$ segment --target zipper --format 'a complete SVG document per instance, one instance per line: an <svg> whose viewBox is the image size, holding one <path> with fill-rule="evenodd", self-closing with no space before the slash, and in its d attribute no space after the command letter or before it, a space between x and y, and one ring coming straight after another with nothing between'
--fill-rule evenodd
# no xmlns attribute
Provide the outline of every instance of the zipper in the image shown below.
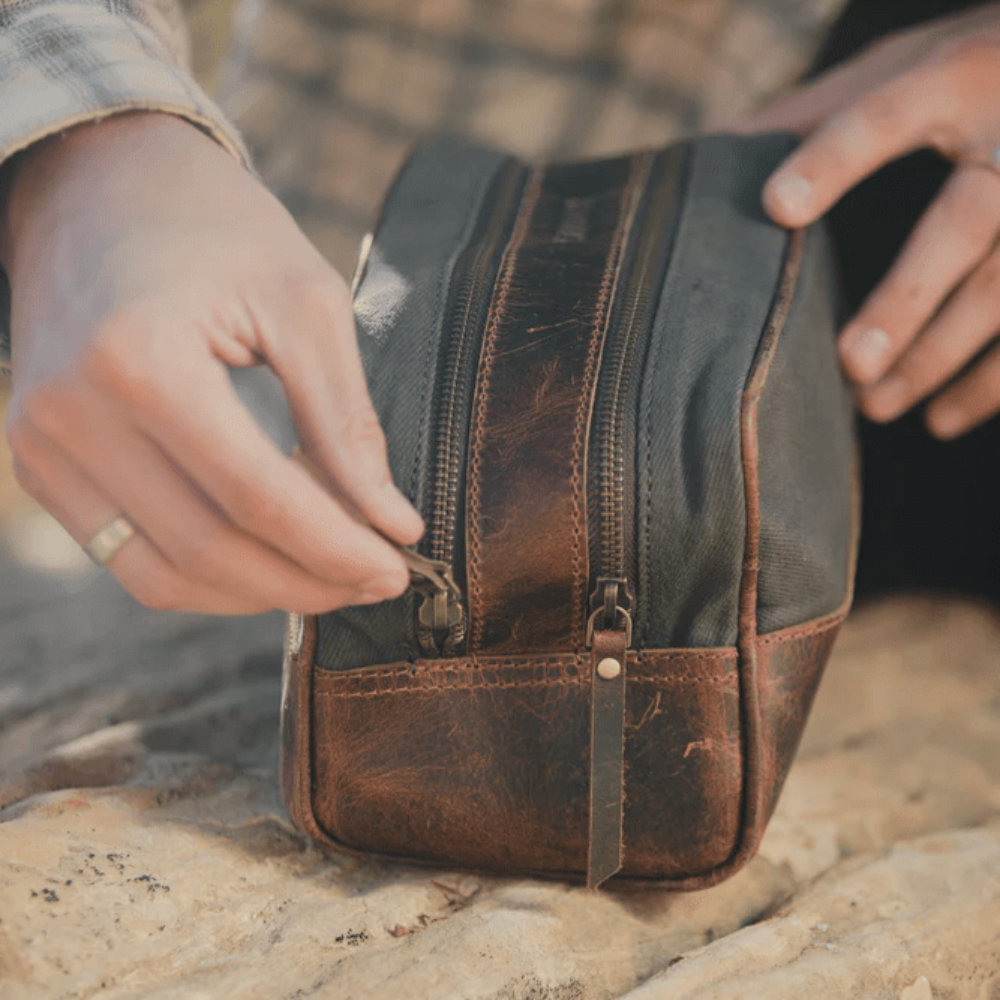
<svg viewBox="0 0 1000 1000"><path fill-rule="evenodd" d="M596 463L596 482L590 496L596 497L596 522L591 529L591 554L597 571L590 599L585 643L590 649L596 630L625 631L625 647L632 646L636 569L634 428L630 419L630 405L635 400L663 278L673 241L663 236L674 232L678 184L684 157L678 150L669 150L656 156L639 210L640 228L634 241L626 285L608 327L608 337L602 361L591 440Z"/></svg>
<svg viewBox="0 0 1000 1000"><path fill-rule="evenodd" d="M435 415L434 470L426 545L429 574L411 565L411 575L421 599L417 612L417 639L426 657L456 656L464 642L467 618L460 583L455 579L453 568L458 566L458 548L468 423L481 343L495 282L523 192L528 168L511 158L499 170L485 199L476 230L457 266L458 275L446 325L441 385Z"/></svg>

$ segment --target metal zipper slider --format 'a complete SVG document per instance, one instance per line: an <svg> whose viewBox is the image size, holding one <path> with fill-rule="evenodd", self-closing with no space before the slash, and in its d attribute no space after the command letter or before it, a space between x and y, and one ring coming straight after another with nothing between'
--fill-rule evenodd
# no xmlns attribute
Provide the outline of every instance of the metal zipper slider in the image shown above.
<svg viewBox="0 0 1000 1000"><path fill-rule="evenodd" d="M586 646L591 649L595 631L625 631L625 647L631 646L632 632L632 620L630 612L632 601L627 582L624 578L599 577L590 600L591 613L588 619L586 631Z"/></svg>
<svg viewBox="0 0 1000 1000"><path fill-rule="evenodd" d="M451 569L446 563L428 558L408 549L402 549L402 554L410 570L412 588L423 597L418 612L417 636L424 655L435 657L455 655L465 636L465 617L461 591L452 576Z"/></svg>
<svg viewBox="0 0 1000 1000"><path fill-rule="evenodd" d="M419 620L432 629L449 629L462 619L462 595L451 574L451 569L443 562L434 560L408 549L400 549L410 571L411 587L425 597L419 611Z"/></svg>
<svg viewBox="0 0 1000 1000"><path fill-rule="evenodd" d="M387 537L376 526L362 522L392 545L402 556L410 572L410 586L423 597L418 613L418 638L424 653L429 656L453 655L465 637L465 616L461 590L454 580L448 563L431 559L407 548L402 547ZM289 456L311 475L322 485L324 480L297 444Z"/></svg>

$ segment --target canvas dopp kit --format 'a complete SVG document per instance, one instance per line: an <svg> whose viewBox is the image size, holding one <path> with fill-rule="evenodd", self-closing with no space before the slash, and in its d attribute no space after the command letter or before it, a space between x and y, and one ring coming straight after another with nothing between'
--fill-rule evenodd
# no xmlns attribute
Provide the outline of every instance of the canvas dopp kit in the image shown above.
<svg viewBox="0 0 1000 1000"><path fill-rule="evenodd" d="M760 188L796 140L777 134L753 137L716 135L607 160L537 166L457 138L441 137L418 147L396 179L355 277L355 311L368 384L387 439L393 477L424 517L428 530L409 559L413 586L396 601L288 620L282 714L282 786L291 816L310 837L345 850L399 860L600 883L608 879L692 889L717 883L753 857L790 765L828 654L850 603L858 526L857 479L850 398L836 365L837 285L824 229L788 232L768 221L760 205Z"/></svg>

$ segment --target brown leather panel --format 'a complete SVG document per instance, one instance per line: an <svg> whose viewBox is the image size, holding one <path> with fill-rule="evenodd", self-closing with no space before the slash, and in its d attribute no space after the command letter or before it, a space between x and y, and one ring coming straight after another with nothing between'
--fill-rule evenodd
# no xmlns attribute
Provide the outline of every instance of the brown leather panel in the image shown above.
<svg viewBox="0 0 1000 1000"><path fill-rule="evenodd" d="M466 530L470 653L541 652L583 648L587 595L586 445L596 376L621 255L651 156L645 154L601 163L550 167L528 193L504 260L490 312L480 360L470 437Z"/></svg>
<svg viewBox="0 0 1000 1000"><path fill-rule="evenodd" d="M839 614L828 619L761 637L757 641L757 666L761 720L761 769L762 809L765 821L771 816L796 753L818 685L844 616Z"/></svg>
<svg viewBox="0 0 1000 1000"><path fill-rule="evenodd" d="M624 841L624 864L620 875L657 880L672 879L695 880L723 865L736 849L740 831L743 776L742 739L736 650L671 651L670 667L662 671L656 667L663 653L645 653L640 663L630 667L627 712Z"/></svg>
<svg viewBox="0 0 1000 1000"><path fill-rule="evenodd" d="M627 632L600 629L594 632L590 659L591 687L589 841L587 872L587 887L595 887L619 871L622 861L622 835L624 792L626 679L627 675ZM606 666L617 663L619 673L607 673Z"/></svg>
<svg viewBox="0 0 1000 1000"><path fill-rule="evenodd" d="M409 663L349 672L315 672L313 707L313 769L316 819L330 841L388 856L476 868L582 877L587 865L589 785L590 657L564 655L519 660L499 658ZM629 658L626 706L626 799L624 820L625 874L652 877L691 876L721 864L733 851L738 832L741 773L736 653L730 649L652 652Z"/></svg>

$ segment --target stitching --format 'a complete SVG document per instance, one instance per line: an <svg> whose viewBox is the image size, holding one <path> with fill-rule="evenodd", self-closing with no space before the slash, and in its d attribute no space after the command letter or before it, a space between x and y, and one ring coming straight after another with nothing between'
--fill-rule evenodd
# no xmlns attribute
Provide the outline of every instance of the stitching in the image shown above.
<svg viewBox="0 0 1000 1000"><path fill-rule="evenodd" d="M416 695L432 694L451 691L502 690L528 688L547 688L552 686L585 688L587 680L581 677L578 682L565 679L555 680L498 682L494 684L482 683L477 684L447 683L417 687L387 688L372 690L357 690L337 691L319 690L316 694L325 699L370 698L411 694Z"/></svg>
<svg viewBox="0 0 1000 1000"><path fill-rule="evenodd" d="M423 442L430 416L427 400L435 368L432 363L434 355L441 345L442 336L436 339L428 336L423 363L423 374L418 411L420 415L420 423L418 429L418 441ZM470 231L474 227L477 212L469 212L469 219L460 238L459 247L438 279L435 297L435 316L443 316L446 284L449 287L453 279L457 257L470 238ZM425 457L427 449L415 449L410 478L409 497L416 497L421 465L421 458ZM473 199L473 205L481 203L490 179L481 184Z"/></svg>
<svg viewBox="0 0 1000 1000"><path fill-rule="evenodd" d="M467 498L469 513L467 530L469 610L471 622L468 643L470 649L477 649L481 644L485 623L483 614L474 613L474 608L482 604L481 569L482 556L479 530L482 468L481 453L485 431L490 394L490 378L495 357L495 347L498 328L506 306L518 256L528 233L534 210L540 194L544 173L541 169L534 169L530 183L524 193L519 211L520 215L505 254L501 278L496 288L481 356L475 405L473 433L469 460Z"/></svg>
<svg viewBox="0 0 1000 1000"><path fill-rule="evenodd" d="M828 631L839 626L846 616L842 614L838 614L830 618L822 619L818 622L807 627L795 627L784 633L780 632L771 633L767 635L758 637L758 642L762 645L775 645L810 637L818 633Z"/></svg>
<svg viewBox="0 0 1000 1000"><path fill-rule="evenodd" d="M581 664L583 656L572 653L527 658L493 658L453 660L453 666L443 668L438 661L418 661L416 665L409 662L396 666L377 669L363 668L347 671L322 669L321 677L334 677L343 680L352 679L359 682L367 679L386 678L412 674L415 665L421 676L429 673L462 670L535 669L542 667L569 667ZM694 659L722 662L738 659L736 649L695 648L637 651L636 666L651 668L657 664Z"/></svg>
<svg viewBox="0 0 1000 1000"><path fill-rule="evenodd" d="M582 675L575 678L541 679L470 683L457 682L411 687L388 687L377 689L347 690L342 691L328 690L318 685L316 692L317 697L328 700L384 697L402 695L413 695L417 696L442 693L485 690L494 691L560 687L565 688L574 687L584 691L589 688L589 679ZM655 677L630 677L627 683L653 685L665 688L693 686L724 688L735 686L736 677L731 673L721 677L698 677L687 675Z"/></svg>
<svg viewBox="0 0 1000 1000"><path fill-rule="evenodd" d="M594 308L594 318L574 425L571 478L573 514L573 547L572 552L574 617L582 623L586 620L589 574L586 540L587 536L586 487L586 440L594 400L593 391L598 366L602 357L610 314L609 306L616 293L620 274L619 264L623 247L636 215L642 187L650 168L651 154L645 154L630 161L630 177L622 194L617 225L607 254L605 267Z"/></svg>
<svg viewBox="0 0 1000 1000"><path fill-rule="evenodd" d="M362 668L358 671L325 671L323 676L352 677L356 679L399 676L404 674L411 675L414 667L423 675L459 670L492 669L527 667L565 667L579 664L579 658L573 655L563 657L546 659L531 663L521 660L493 660L486 662L469 660L456 662L450 667L442 667L431 661L431 666L421 666L419 660L417 665L406 663L393 668L374 670Z"/></svg>
<svg viewBox="0 0 1000 1000"><path fill-rule="evenodd" d="M331 671L316 678L317 692L325 697L374 697L387 695L466 690L496 690L574 686L585 687L589 682L589 675L578 656L548 661L538 666L549 666L551 676L519 678L491 678L487 676L455 677L437 679L426 671L413 675L408 665L396 669L343 676ZM721 672L705 674L687 671L656 674L651 671L670 659L691 660L692 654L685 653L680 655L647 658L644 662L634 663L628 682L657 685L666 688L691 685L730 687L737 678L735 658L730 653L708 656L709 663ZM512 661L502 661L490 665L491 672L495 673L503 668L533 666ZM475 670L474 663L439 672L455 673Z"/></svg>

